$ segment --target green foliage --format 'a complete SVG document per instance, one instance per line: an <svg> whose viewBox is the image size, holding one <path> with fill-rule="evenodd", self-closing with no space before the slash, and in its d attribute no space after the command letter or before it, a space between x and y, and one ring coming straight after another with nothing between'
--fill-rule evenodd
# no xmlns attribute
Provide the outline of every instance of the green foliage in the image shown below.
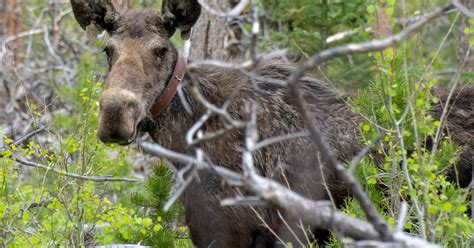
<svg viewBox="0 0 474 248"><path fill-rule="evenodd" d="M474 225L466 213L468 190L457 187L456 182L451 182L446 179L446 171L455 164L462 148L458 147L446 136L440 137L437 149L426 149L425 140L433 139L441 124L430 115L429 111L433 104L438 103L439 99L431 94L433 86L440 83L433 75L432 70L441 65L436 61L444 59L440 53L431 53L431 57L421 58L420 54L412 51L411 46L421 41L415 39L407 42L399 49L389 48L380 53L374 53L369 56L375 59L373 80L367 89L361 90L353 100L354 109L366 117L368 121L360 124L363 139L368 143L379 133L383 134L383 145L375 156L381 157L382 163L364 162L359 165L359 176L362 182L367 182L366 186L372 197L376 191L379 196L380 186L384 189L382 197L371 198L391 225L394 225L400 211L399 206L401 201L407 202L410 206L404 230L449 247L468 247L471 241ZM346 211L360 216L359 208L349 204Z"/></svg>
<svg viewBox="0 0 474 248"><path fill-rule="evenodd" d="M371 155L376 160L364 159L359 165L357 174L379 213L390 225L394 225L400 213L400 202L405 201L409 206L408 217L404 224L404 230L448 247L467 247L471 244L474 225L466 214L468 190L459 188L456 183L446 180L446 171L455 164L462 149L450 140L448 136L441 136L436 150L425 148L425 141L433 137L442 124L430 115L429 109L440 100L431 94L435 85L445 85L451 82L453 74L442 78L436 71L457 65L455 29L460 16L455 14L447 17L450 23L433 23L419 32L411 39L398 46L389 48L384 51L356 57L356 64L360 64L362 72L350 64L345 58L326 63L326 76L336 84L351 87L363 85L368 87L359 90L356 96L350 101L355 111L363 115L367 121L360 123L361 139L369 144L378 134L382 135L383 144L376 153ZM264 46L277 42L281 47L302 53L304 58L330 46L339 45L340 43L324 44L324 38L337 32L354 29L356 34L341 41L345 43L371 39L370 35L362 28L374 27L380 12L384 11L387 15L387 21L393 32L397 32L402 28L397 24L398 20L419 14L419 9L432 9L436 6L444 5L444 1L433 1L422 5L416 2L403 2L392 0L372 1L300 1L263 1L265 8L270 10L273 19L280 20L283 27L281 31L272 33L271 38ZM360 219L365 217L357 202L351 199L347 203L345 212ZM330 247L345 247L335 236L326 246ZM353 26L351 22L334 13L350 17L350 13L358 13ZM463 79L468 82L472 77L472 71L461 72ZM472 34L472 19L469 26L463 30L466 34Z"/></svg>
<svg viewBox="0 0 474 248"><path fill-rule="evenodd" d="M171 187L171 173L166 166L157 164L153 169L153 172L144 187L137 190L131 195L130 202L134 209L137 209L137 217L134 217L147 225L139 229L129 229L125 227L126 233L119 232L119 239L126 243L137 243L141 241L144 244L156 247L174 247L175 240L184 234L185 230L173 230L172 226L182 214L182 207L176 204L172 206L166 213L163 208L168 198ZM112 228L121 230L121 225Z"/></svg>
<svg viewBox="0 0 474 248"><path fill-rule="evenodd" d="M58 114L54 116L49 131L57 137L57 146L44 147L33 141L22 147L11 146L2 153L6 156L0 161L1 166L0 171L2 175L0 185L0 192L2 232L0 236L3 246L12 247L38 246L42 247L57 246L79 246L88 243L88 226L112 212L116 214L127 212L122 208L115 208L109 199L113 191L119 192L128 186L123 183L97 183L72 179L62 174L69 173L84 175L113 175L117 177L125 176L130 173L125 158L124 148L116 147L107 147L98 141L95 135L95 128L97 120L98 106L96 101L101 83L93 83L88 79L86 88L74 89L79 92L74 99L78 99L79 110L75 116L69 116ZM17 157L33 160L60 171L62 175L39 169L24 170L12 161ZM116 154L113 158L111 153Z"/></svg>
<svg viewBox="0 0 474 248"><path fill-rule="evenodd" d="M368 15L366 7L370 1L366 0L346 1L328 1L320 0L316 1L306 0L302 1L276 0L261 0L262 9L268 10L268 14L270 17L270 25L279 27L275 29L270 29L270 39L265 39L262 44L263 47L276 45L282 48L301 54L303 60L315 53L326 48L350 42L356 42L368 39L368 33L365 31ZM370 77L371 71L366 69L370 66L371 60L365 56L355 55L350 57L338 58L330 61L325 65L313 72L330 79L335 83L342 86L355 88L363 86L367 84L367 78ZM327 43L326 39L332 35L347 31L349 30L355 33L335 42Z"/></svg>
<svg viewBox="0 0 474 248"><path fill-rule="evenodd" d="M82 55L77 85L73 87L57 86L57 93L60 98L74 107L74 115L70 116L59 112L54 114L49 126L49 136L54 138L53 146L44 146L33 140L23 146L14 146L11 139L4 139L4 143L8 145L8 149L4 150L0 162L0 242L2 247L50 247L54 246L77 247L93 244L111 244L120 243L126 240L137 243L145 241L158 247L171 247L177 234L173 230L171 224L180 212L178 207L173 207L171 212L164 213L160 205L152 206L160 208L149 216L127 200L136 184L121 182L96 182L74 179L63 174L70 173L88 176L110 175L114 177L130 177L131 169L125 154L134 150L114 145L105 145L98 140L95 133L99 112L98 99L103 83L95 81L95 77L87 74L92 71L96 73L104 70L96 60L98 56L91 56L88 52ZM169 172L162 169L156 169L153 179L146 185L150 195L155 191L160 193L155 197L167 197L171 177ZM22 158L34 161L58 170L60 174L37 168L24 168L15 163L15 158ZM38 116L42 113L35 113L34 106L31 106L33 116ZM153 202L158 204L158 199Z"/></svg>

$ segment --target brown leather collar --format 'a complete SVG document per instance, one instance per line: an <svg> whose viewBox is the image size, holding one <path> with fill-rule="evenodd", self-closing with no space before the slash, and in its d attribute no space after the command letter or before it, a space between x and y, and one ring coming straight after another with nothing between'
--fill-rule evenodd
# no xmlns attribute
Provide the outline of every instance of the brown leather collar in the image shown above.
<svg viewBox="0 0 474 248"><path fill-rule="evenodd" d="M186 64L186 59L182 56L178 54L178 58L171 78L166 88L163 92L161 96L157 97L150 109L150 112L153 118L157 116L162 112L163 112L170 103L175 95L177 91L177 87L184 77Z"/></svg>

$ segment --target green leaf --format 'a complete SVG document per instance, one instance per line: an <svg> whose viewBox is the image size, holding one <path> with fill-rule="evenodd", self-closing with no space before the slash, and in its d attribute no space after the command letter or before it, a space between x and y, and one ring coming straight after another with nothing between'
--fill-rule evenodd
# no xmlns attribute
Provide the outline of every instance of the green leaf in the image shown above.
<svg viewBox="0 0 474 248"><path fill-rule="evenodd" d="M371 14L375 13L376 9L377 8L373 5L369 5L368 7L367 5L367 11L370 15Z"/></svg>
<svg viewBox="0 0 474 248"><path fill-rule="evenodd" d="M160 232L158 231L162 230L162 225L161 224L157 224L153 227L153 231L156 232Z"/></svg>
<svg viewBox="0 0 474 248"><path fill-rule="evenodd" d="M376 183L376 179L373 177L372 177L368 179L367 182L369 185L375 185Z"/></svg>
<svg viewBox="0 0 474 248"><path fill-rule="evenodd" d="M144 218L142 222L142 224L144 227L148 227L152 225L153 223L151 219L149 218Z"/></svg>
<svg viewBox="0 0 474 248"><path fill-rule="evenodd" d="M451 211L453 207L453 204L451 202L447 202L442 205L442 209L447 212Z"/></svg>

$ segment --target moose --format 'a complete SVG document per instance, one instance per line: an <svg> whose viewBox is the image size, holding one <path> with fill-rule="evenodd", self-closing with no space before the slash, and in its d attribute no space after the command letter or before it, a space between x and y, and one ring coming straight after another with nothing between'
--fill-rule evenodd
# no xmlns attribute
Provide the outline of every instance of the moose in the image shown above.
<svg viewBox="0 0 474 248"><path fill-rule="evenodd" d="M162 11L150 9L129 11L125 13L118 13L110 0L70 0L75 17L82 28L94 25L106 31L110 36L105 48L109 69L105 87L100 98L100 114L97 135L102 142L127 145L135 141L141 131L147 131L155 142L171 150L183 153L191 152L184 136L187 130L205 114L207 109L186 82L193 81L199 88L200 94L217 107L228 103L227 112L233 120L246 120L250 116L245 107L256 101L259 105L257 119L259 136L263 139L289 133L306 131L304 122L294 106L294 100L284 86L267 82L259 82L260 91L254 90L247 76L237 69L226 69L207 66L186 70L186 61L172 44L170 38L178 28L182 29L182 37L188 37L190 29L197 20L201 10L197 1L164 1ZM297 245L297 239L323 242L328 236L329 232L312 227L301 227L299 220L269 207L220 207L220 199L241 194L238 190L224 183L214 173L202 171L185 191L182 198L185 209L185 222L189 228L192 240L197 247L274 247L282 245L280 241ZM255 165L261 175L274 179L302 195L315 200L330 200L339 208L349 192L333 172L319 160L318 152L307 138L302 137L272 144L254 152ZM325 139L340 162L350 160L363 147L357 136L358 124L361 118L350 110L346 103L346 96L340 93L330 85L307 74L300 80L301 90L315 124L319 126ZM198 145L214 163L239 172L242 159L240 151L245 137L242 129L230 129L216 139L205 140ZM260 77L286 80L296 66L285 61L260 61L254 72ZM213 132L221 129L227 124L223 116L213 115L203 124L202 131ZM462 182L470 182L472 146L462 156L462 175L469 174ZM466 99L459 108L465 108L469 103L472 117L474 90L460 92L457 97ZM472 129L454 137L463 145L469 145L474 134ZM179 84L183 84L182 94L190 109L186 108L176 93ZM466 130L464 119L457 119L456 128ZM439 117L442 111L435 108L432 112Z"/></svg>

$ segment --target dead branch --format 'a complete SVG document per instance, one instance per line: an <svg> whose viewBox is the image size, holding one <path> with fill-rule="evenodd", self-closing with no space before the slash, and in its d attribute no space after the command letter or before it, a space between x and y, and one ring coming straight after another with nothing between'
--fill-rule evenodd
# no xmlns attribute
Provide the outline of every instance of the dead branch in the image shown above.
<svg viewBox="0 0 474 248"><path fill-rule="evenodd" d="M469 18L474 19L474 12L471 11L466 7L458 0L451 0L452 5L453 5L462 13Z"/></svg>
<svg viewBox="0 0 474 248"><path fill-rule="evenodd" d="M234 185L239 184L259 197L240 197L233 199L225 199L221 204L228 205L234 203L238 204L245 202L259 205L265 202L286 210L291 214L299 217L306 223L330 230L355 240L381 240L381 236L370 223L349 216L333 207L329 202L323 201L312 201L288 189L282 185L272 180L253 173L246 177L228 169L222 166L216 165L205 161L201 161L194 157L174 152L156 144L145 142L141 142L139 145L145 152L155 156L163 157L179 163L191 163L197 165L199 169L203 169L213 171L227 182ZM405 233L398 232L394 234L394 241L409 247L438 247L416 237L413 237ZM379 242L380 245L387 246Z"/></svg>
<svg viewBox="0 0 474 248"><path fill-rule="evenodd" d="M227 18L237 17L241 15L245 8L250 2L250 0L242 0L231 10L227 12L223 12L215 9L210 6L203 0L198 0L198 1L202 8L203 8L210 13L217 16Z"/></svg>

